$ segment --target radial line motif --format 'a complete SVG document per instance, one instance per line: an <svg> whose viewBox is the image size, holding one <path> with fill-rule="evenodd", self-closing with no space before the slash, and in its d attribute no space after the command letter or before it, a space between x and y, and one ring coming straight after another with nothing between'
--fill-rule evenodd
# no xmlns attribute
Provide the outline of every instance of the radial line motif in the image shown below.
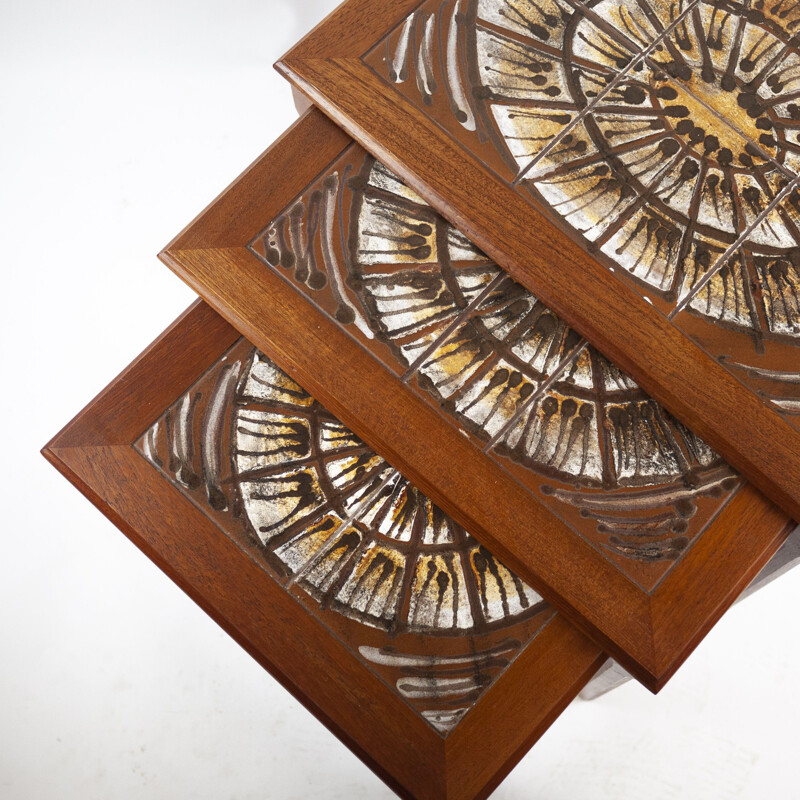
<svg viewBox="0 0 800 800"><path fill-rule="evenodd" d="M401 41L394 32L386 37L386 54L409 50L405 71L393 71L389 57L381 64L379 47L363 57L368 64L508 182L609 269L628 282L713 357L725 364L741 363L754 369L734 372L770 405L800 426L800 394L784 376L796 361L800 327L800 51L797 45L800 9L796 4L653 0L447 0L443 3L423 3L401 26L408 35ZM420 51L428 78L424 97L413 89ZM439 70L436 45L445 40L449 62ZM422 53L417 27L424 26L427 44Z"/></svg>
<svg viewBox="0 0 800 800"><path fill-rule="evenodd" d="M135 445L141 454L224 530L253 553L288 592L301 599L439 733L446 736L553 615L541 598L265 357L242 339L150 426Z"/></svg>
<svg viewBox="0 0 800 800"><path fill-rule="evenodd" d="M780 191L758 215L749 228L743 232L739 236L706 272L704 276L693 285L692 289L685 294L668 316L673 318L691 304L696 297L727 264L730 257L743 245L754 228L769 216L771 212L793 192L796 192L800 182L800 178L795 178Z"/></svg>
<svg viewBox="0 0 800 800"><path fill-rule="evenodd" d="M330 173L348 174L339 259L350 270L342 286L371 328L372 337L360 341L398 374L408 387L435 404L501 466L542 497L559 516L608 555L615 563L648 591L681 556L739 482L717 455L663 410L536 299L507 276L384 166L356 150L346 151L291 207L311 210L313 197ZM299 254L310 253L319 245L310 215L304 227L298 214L295 241L285 235L285 216L279 216L251 243L252 251L339 322L340 298L327 297L323 280L310 287L305 270L298 275Z"/></svg>
<svg viewBox="0 0 800 800"><path fill-rule="evenodd" d="M637 68L684 19L701 0L693 0L662 32L659 37L651 42L633 59L614 75L610 83L595 96L579 113L572 121L562 128L559 134L549 141L528 165L524 167L514 179L512 185L518 184L525 179L529 171L567 136L583 119L624 81L628 74Z"/></svg>

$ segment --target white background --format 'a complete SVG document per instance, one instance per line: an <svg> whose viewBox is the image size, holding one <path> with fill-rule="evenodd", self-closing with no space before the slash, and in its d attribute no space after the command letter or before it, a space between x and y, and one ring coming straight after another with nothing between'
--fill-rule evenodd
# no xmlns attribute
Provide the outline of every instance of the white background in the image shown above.
<svg viewBox="0 0 800 800"><path fill-rule="evenodd" d="M390 798L392 793L285 692L38 455L39 448L189 304L193 295L156 259L156 253L274 139L295 117L288 87L270 65L335 4L333 0L170 0L45 2L0 0L0 252L2 256L2 553L0 560L0 796L6 800L46 798ZM505 800L798 798L796 722L800 709L794 670L800 668L796 615L800 602L800 569L730 612L658 698L632 683L597 702L575 702L494 795Z"/></svg>

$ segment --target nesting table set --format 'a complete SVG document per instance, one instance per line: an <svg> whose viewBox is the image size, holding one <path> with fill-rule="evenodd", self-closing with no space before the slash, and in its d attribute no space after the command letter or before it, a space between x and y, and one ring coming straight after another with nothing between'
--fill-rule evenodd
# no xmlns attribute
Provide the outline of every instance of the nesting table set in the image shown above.
<svg viewBox="0 0 800 800"><path fill-rule="evenodd" d="M800 38L800 7L719 0L347 0L276 65L304 99L298 121L163 251L160 258L202 297L47 446L44 455L164 571L401 796L422 800L486 798L579 692L592 697L630 675L657 693L741 592L787 570L800 556L793 519L800 519Z"/></svg>

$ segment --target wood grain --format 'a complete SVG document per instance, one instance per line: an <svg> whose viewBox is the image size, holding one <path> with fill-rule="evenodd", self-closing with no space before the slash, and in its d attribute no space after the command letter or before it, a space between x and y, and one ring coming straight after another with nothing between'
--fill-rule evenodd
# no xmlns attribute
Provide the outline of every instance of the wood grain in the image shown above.
<svg viewBox="0 0 800 800"><path fill-rule="evenodd" d="M487 796L590 678L603 661L602 652L561 618L555 616L467 715L452 744L438 734L323 625L310 614L253 559L134 450L131 443L240 336L205 305L198 302L44 448L43 454L156 564L400 796L422 800L469 800ZM493 731L492 747L486 747L486 730Z"/></svg>

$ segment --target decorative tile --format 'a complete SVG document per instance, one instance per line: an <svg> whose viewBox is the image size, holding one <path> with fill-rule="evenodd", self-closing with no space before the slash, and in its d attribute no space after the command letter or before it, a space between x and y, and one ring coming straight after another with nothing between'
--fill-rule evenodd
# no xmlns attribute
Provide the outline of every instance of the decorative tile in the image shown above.
<svg viewBox="0 0 800 800"><path fill-rule="evenodd" d="M364 58L375 71L445 128L469 141L469 146L503 177L512 178L531 160L569 130L589 106L603 96L614 102L631 93L621 84L625 75L640 67L664 32L671 29L692 4L656 2L644 7L632 0L603 0L600 4L578 0L546 0L542 3L487 0L449 0L443 3L425 2Z"/></svg>
<svg viewBox="0 0 800 800"><path fill-rule="evenodd" d="M136 445L140 453L229 536L257 557L263 568L314 615L444 737L448 734L554 614L538 595L258 351L242 339L148 428Z"/></svg>
<svg viewBox="0 0 800 800"><path fill-rule="evenodd" d="M738 479L712 449L650 398L631 380L589 345L583 345L575 357L553 376L545 390L534 396L495 440L493 451L504 464L576 531L600 548L606 557L647 590L651 590L679 559L739 485Z"/></svg>
<svg viewBox="0 0 800 800"><path fill-rule="evenodd" d="M409 386L522 483L568 525L648 592L656 586L741 484L729 467L708 447L647 396L531 294L504 273L379 162L351 147L302 194L308 198L335 175L348 175L329 224L340 231L334 245L343 248L316 260L322 273L314 288L296 278L293 284L381 360ZM303 241L308 253L324 246L316 218L310 213L293 217L294 232L286 233L288 212L269 222L250 246L266 266L286 276L285 253L294 256L293 241ZM333 303L324 299L331 282L324 272L333 264L347 265L337 279L341 288ZM342 306L353 310L345 318Z"/></svg>
<svg viewBox="0 0 800 800"><path fill-rule="evenodd" d="M800 11L790 3L685 2L545 0L449 0L443 4L425 2L363 58L368 65L505 181L523 193L570 237L627 283L795 425L800 424L800 391L797 375L800 309L798 305L800 130L800 61L795 40Z"/></svg>

